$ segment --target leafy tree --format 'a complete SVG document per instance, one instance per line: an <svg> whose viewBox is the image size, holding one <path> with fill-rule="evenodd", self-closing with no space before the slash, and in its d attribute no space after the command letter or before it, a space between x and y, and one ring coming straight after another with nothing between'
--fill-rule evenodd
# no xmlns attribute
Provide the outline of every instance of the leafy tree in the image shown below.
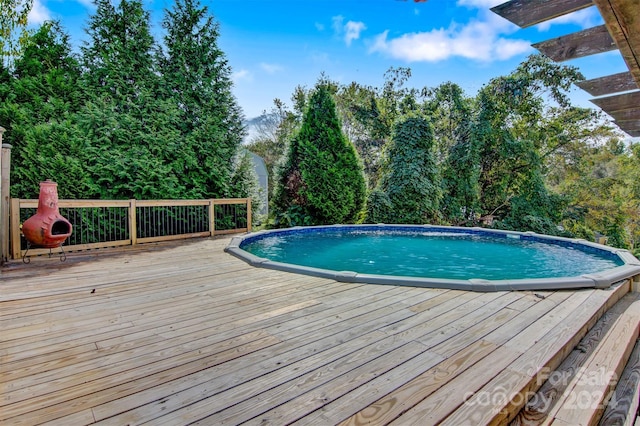
<svg viewBox="0 0 640 426"><path fill-rule="evenodd" d="M321 80L309 98L307 108L304 114L301 127L290 143L285 164L281 169L274 199L274 205L278 225L353 223L357 218L363 206L366 188L361 166L354 148L342 132L341 125L336 113L336 108L329 87Z"/></svg>
<svg viewBox="0 0 640 426"><path fill-rule="evenodd" d="M391 68L384 74L384 83L382 88L367 87L354 83L339 90L337 95L340 114L359 154L362 158L369 188L375 188L380 175L380 171L383 148L389 142L395 123L402 115L410 112L415 113L419 108L418 91L404 86L411 77L411 70L407 68Z"/></svg>
<svg viewBox="0 0 640 426"><path fill-rule="evenodd" d="M27 28L28 20L28 15L33 6L33 0L0 0L0 56L2 60L0 63L0 69L11 70L15 59L18 58L23 50L28 44L31 33Z"/></svg>
<svg viewBox="0 0 640 426"><path fill-rule="evenodd" d="M568 199L570 215L566 216L562 223L567 230L580 236L592 237L597 233L608 237L608 244L617 247L637 250L640 234L638 225L640 220L640 193L638 165L640 165L638 144L633 144L626 148L618 138L612 138L605 144L591 147L568 172L567 177L558 188Z"/></svg>
<svg viewBox="0 0 640 426"><path fill-rule="evenodd" d="M174 104L179 113L179 121L176 126L180 133L181 140L172 165L174 172L181 175L190 197L209 197L220 196L229 192L232 160L244 137L243 116L232 93L231 69L225 56L218 46L219 26L208 12L207 7L200 6L198 0L177 0L172 10L167 10L162 26L166 31L164 52L159 53L158 58L163 79L164 96Z"/></svg>
<svg viewBox="0 0 640 426"><path fill-rule="evenodd" d="M409 116L401 121L395 126L391 143L387 148L385 160L382 167L382 174L377 187L369 199L367 221L372 222L399 223L431 223L439 221L439 204L441 197L441 191L438 170L433 153L433 131L431 125L424 117Z"/></svg>
<svg viewBox="0 0 640 426"><path fill-rule="evenodd" d="M151 95L159 83L154 67L153 50L157 47L150 32L149 13L144 9L141 0L121 0L116 8L110 0L96 0L97 11L90 19L87 30L90 40L81 48L84 68L83 79L90 93L96 96L104 96L115 105L118 112L144 113L142 109L147 96Z"/></svg>
<svg viewBox="0 0 640 426"><path fill-rule="evenodd" d="M571 107L566 92L573 83L583 78L575 67L559 66L538 54L530 57L508 76L494 79L479 92L477 99L479 113L471 133L472 143L476 145L479 153L479 204L481 214L495 215L504 219L511 214L520 216L520 212L511 212L513 200L517 199L521 210L544 215L538 219L543 222L551 220L558 215L553 213L562 208L559 198L551 196L541 180L544 173L543 163L546 148L557 149L560 145L559 140L569 140L571 136L543 137L556 130L557 116L570 117ZM511 220L500 222L499 226L511 226L518 222L513 216ZM548 227L547 232L557 232L556 227Z"/></svg>
<svg viewBox="0 0 640 426"><path fill-rule="evenodd" d="M472 143L471 132L475 113L473 100L464 96L462 89L454 83L448 82L428 91L424 109L434 126L434 140L436 160L440 168L443 197L440 207L442 218L445 222L461 225L467 224L475 225L479 199L479 153L476 145Z"/></svg>

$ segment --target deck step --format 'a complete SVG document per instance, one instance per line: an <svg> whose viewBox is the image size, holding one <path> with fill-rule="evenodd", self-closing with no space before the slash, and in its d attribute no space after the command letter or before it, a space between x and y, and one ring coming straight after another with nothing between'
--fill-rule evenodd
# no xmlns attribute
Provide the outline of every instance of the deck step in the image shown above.
<svg viewBox="0 0 640 426"><path fill-rule="evenodd" d="M610 400L600 421L600 425L633 425L635 420L635 425L640 425L640 414L639 410L640 400L640 340L637 340L633 351L616 387L613 395Z"/></svg>
<svg viewBox="0 0 640 426"><path fill-rule="evenodd" d="M614 411L606 415L612 418L629 417L623 410L631 410L630 419L635 418L634 406L623 408L625 397L631 402L636 401L635 410L637 410L637 399L638 371L633 369L627 373L632 376L635 371L635 396L633 392L633 384L630 379L625 380L622 374L626 364L634 364L634 356L638 357L637 343L640 327L640 293L634 292L627 294L602 316L575 348L554 371L549 372L547 379L511 423L511 425L591 425L599 422L609 403ZM619 382L619 391L626 393L614 396L613 390ZM624 390L624 382L630 386L630 390ZM607 424L626 424L623 422L604 423Z"/></svg>

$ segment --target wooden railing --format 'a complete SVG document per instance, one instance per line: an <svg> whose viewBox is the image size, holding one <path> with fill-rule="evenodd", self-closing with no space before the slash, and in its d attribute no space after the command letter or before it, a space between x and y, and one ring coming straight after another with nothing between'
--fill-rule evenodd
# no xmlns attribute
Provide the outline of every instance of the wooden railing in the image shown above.
<svg viewBox="0 0 640 426"><path fill-rule="evenodd" d="M245 232L251 229L251 198L246 198L232 199L178 200L59 200L58 205L61 215L71 222L74 231L64 244L64 251L70 251L122 246L154 242ZM11 255L14 260L23 257L28 249L27 242L21 234L20 225L37 211L38 200L11 199L10 224ZM49 253L48 249L29 248L28 256Z"/></svg>

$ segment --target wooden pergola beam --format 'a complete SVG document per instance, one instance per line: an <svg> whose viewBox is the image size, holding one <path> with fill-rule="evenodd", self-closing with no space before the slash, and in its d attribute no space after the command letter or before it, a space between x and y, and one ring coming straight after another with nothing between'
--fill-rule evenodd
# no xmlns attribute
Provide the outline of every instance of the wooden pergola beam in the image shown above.
<svg viewBox="0 0 640 426"><path fill-rule="evenodd" d="M608 29L615 41L626 63L638 86L640 86L640 0L594 0L605 22Z"/></svg>
<svg viewBox="0 0 640 426"><path fill-rule="evenodd" d="M593 96L600 96L627 91L640 89L638 85L630 72L625 72L579 82L575 84Z"/></svg>
<svg viewBox="0 0 640 426"><path fill-rule="evenodd" d="M606 26L603 25L591 28L556 38L533 44L532 46L548 57L557 62L561 62L586 56L613 50L617 49L617 45L607 30Z"/></svg>
<svg viewBox="0 0 640 426"><path fill-rule="evenodd" d="M599 107L611 116L612 112L640 108L640 91L636 91L634 92L626 93L610 96L592 99L590 101Z"/></svg>
<svg viewBox="0 0 640 426"><path fill-rule="evenodd" d="M638 120L615 121L614 123L624 131L626 132L629 131L640 131L640 119L636 119Z"/></svg>
<svg viewBox="0 0 640 426"><path fill-rule="evenodd" d="M609 115L617 121L622 121L640 119L640 107L634 108L618 111L612 111Z"/></svg>
<svg viewBox="0 0 640 426"><path fill-rule="evenodd" d="M506 19L523 28L527 27L582 9L593 5L593 0L512 0L491 8L493 12Z"/></svg>

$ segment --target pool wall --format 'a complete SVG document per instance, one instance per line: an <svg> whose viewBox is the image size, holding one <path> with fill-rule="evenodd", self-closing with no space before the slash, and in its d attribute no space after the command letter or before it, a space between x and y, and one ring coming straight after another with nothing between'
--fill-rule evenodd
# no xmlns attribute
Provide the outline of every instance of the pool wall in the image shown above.
<svg viewBox="0 0 640 426"><path fill-rule="evenodd" d="M640 276L640 261L627 250L610 247L584 240L550 236L531 232L521 232L480 228L451 227L427 225L397 225L380 224L376 225L339 225L300 227L256 232L232 239L224 251L243 260L253 266L331 279L341 282L397 285L464 290L481 292L519 290L545 290L591 288L603 289L625 280ZM473 279L466 280L363 274L350 271L336 271L278 262L256 256L242 249L241 246L276 234L280 235L323 232L337 229L369 231L408 231L445 232L531 240L575 248L602 256L620 259L624 264L602 272L571 277L499 280Z"/></svg>

